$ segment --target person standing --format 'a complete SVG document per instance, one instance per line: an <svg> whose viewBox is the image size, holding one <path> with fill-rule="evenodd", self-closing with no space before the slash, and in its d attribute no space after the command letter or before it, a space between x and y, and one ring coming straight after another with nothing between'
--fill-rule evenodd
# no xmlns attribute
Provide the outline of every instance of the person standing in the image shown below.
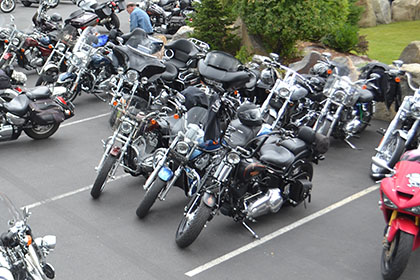
<svg viewBox="0 0 420 280"><path fill-rule="evenodd" d="M153 27L152 27L150 19L147 13L141 9L137 7L135 3L134 2L130 2L126 5L126 9L130 16L130 32L134 30L136 28L141 28L148 34L153 34Z"/></svg>

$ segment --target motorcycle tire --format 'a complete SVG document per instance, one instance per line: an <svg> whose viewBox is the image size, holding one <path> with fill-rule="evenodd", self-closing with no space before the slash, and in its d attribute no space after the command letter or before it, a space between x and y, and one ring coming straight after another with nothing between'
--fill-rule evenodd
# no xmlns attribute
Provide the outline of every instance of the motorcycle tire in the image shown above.
<svg viewBox="0 0 420 280"><path fill-rule="evenodd" d="M365 112L366 116L363 117L363 122L360 127L357 131L358 134L364 131L369 125L371 120L373 116L373 104L371 101L369 104L368 102L367 112Z"/></svg>
<svg viewBox="0 0 420 280"><path fill-rule="evenodd" d="M199 203L201 204L196 204L191 207L196 207L191 214L186 214L182 219L177 229L175 242L181 248L185 248L192 244L197 238L200 233L211 216L212 209L203 203Z"/></svg>
<svg viewBox="0 0 420 280"><path fill-rule="evenodd" d="M116 29L118 30L120 27L120 22L118 16L114 13L110 15L110 21L105 23L105 27L109 30Z"/></svg>
<svg viewBox="0 0 420 280"><path fill-rule="evenodd" d="M56 2L52 5L49 7L54 8L55 8L59 5L60 1L61 0L56 0Z"/></svg>
<svg viewBox="0 0 420 280"><path fill-rule="evenodd" d="M110 172L113 168L117 160L117 157L110 154L109 154L105 160L102 166L98 172L98 174L93 185L90 193L92 197L92 198L97 199L99 198L104 188L108 178L109 178L109 174Z"/></svg>
<svg viewBox="0 0 420 280"><path fill-rule="evenodd" d="M403 231L399 231L390 245L388 249L383 248L381 256L381 272L384 280L393 280L398 279L403 272L406 267L408 263L414 240L414 236Z"/></svg>
<svg viewBox="0 0 420 280"><path fill-rule="evenodd" d="M32 3L29 1L22 1L22 4L26 7L30 7Z"/></svg>
<svg viewBox="0 0 420 280"><path fill-rule="evenodd" d="M401 138L398 134L394 134L394 135L389 136L392 137L385 146L383 152L387 152L388 149L391 156L388 161L385 158L386 164L387 162L388 167L393 168L394 166L399 160L402 154L404 153L405 149L405 140ZM372 163L371 166L371 177L376 180L377 179L383 178L385 174L389 173L389 171L384 169L377 166ZM378 154L374 155L381 158L381 154L377 153Z"/></svg>
<svg viewBox="0 0 420 280"><path fill-rule="evenodd" d="M136 215L141 219L145 217L155 202L159 194L160 193L167 183L158 177L157 177L152 184L148 189L137 209L136 211Z"/></svg>
<svg viewBox="0 0 420 280"><path fill-rule="evenodd" d="M0 3L0 10L5 13L9 13L13 11L16 7L16 1L14 0L2 0Z"/></svg>
<svg viewBox="0 0 420 280"><path fill-rule="evenodd" d="M45 125L33 125L32 127L28 128L24 128L24 132L31 138L37 140L45 139L53 135L58 129L60 125L59 123L55 123L57 124Z"/></svg>

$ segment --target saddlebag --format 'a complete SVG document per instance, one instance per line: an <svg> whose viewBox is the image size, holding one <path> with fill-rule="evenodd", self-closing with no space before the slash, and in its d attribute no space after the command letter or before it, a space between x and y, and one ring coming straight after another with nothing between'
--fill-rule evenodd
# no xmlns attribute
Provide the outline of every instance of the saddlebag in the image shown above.
<svg viewBox="0 0 420 280"><path fill-rule="evenodd" d="M0 69L0 89L6 89L11 87L10 80L10 78L4 71Z"/></svg>
<svg viewBox="0 0 420 280"><path fill-rule="evenodd" d="M43 99L45 100L40 100L32 102L29 105L30 111L30 115L32 122L41 125L45 125L59 123L63 122L65 120L65 116L62 110L59 105L50 99Z"/></svg>

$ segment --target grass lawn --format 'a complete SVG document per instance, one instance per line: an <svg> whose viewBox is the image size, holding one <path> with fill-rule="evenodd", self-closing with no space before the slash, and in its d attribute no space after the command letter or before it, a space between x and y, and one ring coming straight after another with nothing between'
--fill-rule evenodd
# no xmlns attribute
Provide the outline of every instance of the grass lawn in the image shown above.
<svg viewBox="0 0 420 280"><path fill-rule="evenodd" d="M384 63L391 64L393 60L399 59L399 57L404 48L412 41L420 41L420 21L410 21L406 22L399 22L386 25L385 24L370 28L361 28L359 32L360 35L367 35L367 39L369 42L369 47L368 54L369 58L377 60Z"/></svg>

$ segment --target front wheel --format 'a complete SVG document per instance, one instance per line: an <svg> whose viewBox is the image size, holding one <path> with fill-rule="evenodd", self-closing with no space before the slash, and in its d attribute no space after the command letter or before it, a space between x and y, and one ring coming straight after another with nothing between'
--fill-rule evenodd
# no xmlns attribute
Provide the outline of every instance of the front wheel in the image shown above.
<svg viewBox="0 0 420 280"><path fill-rule="evenodd" d="M178 227L176 234L176 244L181 248L187 247L193 243L200 233L211 216L212 209L203 203L197 202L189 210L184 216L181 221Z"/></svg>
<svg viewBox="0 0 420 280"><path fill-rule="evenodd" d="M166 184L167 183L158 177L155 180L146 192L146 193L143 199L138 207L136 211L136 215L141 219L145 217L155 202L159 194L165 186Z"/></svg>
<svg viewBox="0 0 420 280"><path fill-rule="evenodd" d="M32 127L24 129L25 134L26 134L30 137L36 140L46 139L47 138L54 134L58 129L60 125L59 123L55 123L57 124L45 125L37 125L35 123Z"/></svg>
<svg viewBox="0 0 420 280"><path fill-rule="evenodd" d="M386 162L388 167L393 168L400 158L403 153L405 149L405 141L406 140L402 139L397 133L390 136L388 143L384 147L380 154L379 152L374 156L382 159ZM371 166L371 175L373 179L378 179L382 177L389 172L389 171L377 166L372 163Z"/></svg>
<svg viewBox="0 0 420 280"><path fill-rule="evenodd" d="M117 160L117 157L110 154L109 154L105 160L102 166L98 172L98 174L90 192L91 196L95 199L99 198L105 186L106 182L110 175L111 171L113 168Z"/></svg>
<svg viewBox="0 0 420 280"><path fill-rule="evenodd" d="M393 241L389 244L389 248L384 248L382 252L381 259L381 272L384 280L393 280L398 279L403 272L408 263L413 244L414 236L400 230L396 235Z"/></svg>
<svg viewBox="0 0 420 280"><path fill-rule="evenodd" d="M120 27L120 22L118 16L114 13L113 12L110 16L110 21L109 21L105 23L105 27L109 30L116 29L118 30Z"/></svg>
<svg viewBox="0 0 420 280"><path fill-rule="evenodd" d="M5 13L9 13L13 11L15 9L16 5L16 1L14 0L2 0L0 4L0 10Z"/></svg>

